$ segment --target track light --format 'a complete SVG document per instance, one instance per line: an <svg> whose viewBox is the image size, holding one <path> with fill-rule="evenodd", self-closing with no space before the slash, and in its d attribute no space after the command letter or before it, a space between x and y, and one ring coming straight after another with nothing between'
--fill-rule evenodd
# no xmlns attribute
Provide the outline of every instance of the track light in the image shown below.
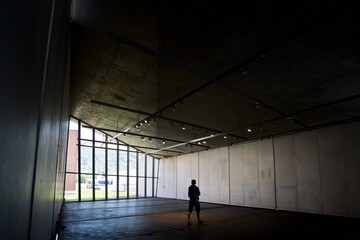
<svg viewBox="0 0 360 240"><path fill-rule="evenodd" d="M224 139L228 138L226 137L228 136L224 135Z"/></svg>
<svg viewBox="0 0 360 240"><path fill-rule="evenodd" d="M261 60L266 61L268 60L269 56L266 54L261 54L260 57Z"/></svg>
<svg viewBox="0 0 360 240"><path fill-rule="evenodd" d="M145 140L144 136L141 136L142 141L146 141Z"/></svg>
<svg viewBox="0 0 360 240"><path fill-rule="evenodd" d="M240 74L241 73L244 77L245 76L247 75L247 71L243 68L241 68L238 70Z"/></svg>
<svg viewBox="0 0 360 240"><path fill-rule="evenodd" d="M141 127L143 124L142 122L139 123Z"/></svg>
<svg viewBox="0 0 360 240"><path fill-rule="evenodd" d="M148 123L148 120L146 119L143 121L146 123Z"/></svg>
<svg viewBox="0 0 360 240"><path fill-rule="evenodd" d="M138 124L137 126L136 124L135 128L139 128Z"/></svg>
<svg viewBox="0 0 360 240"><path fill-rule="evenodd" d="M260 103L257 101L254 102L256 109L259 109L260 107Z"/></svg>
<svg viewBox="0 0 360 240"><path fill-rule="evenodd" d="M176 112L175 106L172 106L172 111L175 112Z"/></svg>
<svg viewBox="0 0 360 240"><path fill-rule="evenodd" d="M215 136L214 135L213 131L211 134L211 137Z"/></svg>
<svg viewBox="0 0 360 240"><path fill-rule="evenodd" d="M150 138L148 138L149 142L152 142L152 138L148 137Z"/></svg>
<svg viewBox="0 0 360 240"><path fill-rule="evenodd" d="M182 123L181 128L182 130L186 130L185 124L184 126Z"/></svg>
<svg viewBox="0 0 360 240"><path fill-rule="evenodd" d="M247 132L251 133L249 132L252 132L252 130L253 129L249 128L248 127Z"/></svg>
<svg viewBox="0 0 360 240"><path fill-rule="evenodd" d="M140 131L140 128L137 128L138 131Z"/></svg>
<svg viewBox="0 0 360 240"><path fill-rule="evenodd" d="M203 144L206 144L206 141L204 139Z"/></svg>
<svg viewBox="0 0 360 240"><path fill-rule="evenodd" d="M286 118L288 121L292 122L293 121L293 117L291 116L290 116Z"/></svg>
<svg viewBox="0 0 360 240"><path fill-rule="evenodd" d="M165 144L166 143L165 140L162 140L162 144Z"/></svg>
<svg viewBox="0 0 360 240"><path fill-rule="evenodd" d="M197 142L198 145L202 145L201 144L200 140L199 142Z"/></svg>

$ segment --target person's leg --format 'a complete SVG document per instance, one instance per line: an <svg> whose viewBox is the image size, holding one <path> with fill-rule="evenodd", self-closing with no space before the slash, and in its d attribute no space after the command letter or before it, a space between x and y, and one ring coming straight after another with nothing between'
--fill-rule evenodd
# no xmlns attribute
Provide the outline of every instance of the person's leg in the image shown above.
<svg viewBox="0 0 360 240"><path fill-rule="evenodd" d="M198 203L197 202L195 206L198 222L200 225L202 222L200 219L200 204Z"/></svg>
<svg viewBox="0 0 360 240"><path fill-rule="evenodd" d="M188 225L191 225L190 219L191 217L191 215L193 208L194 205L191 203L189 203L188 214Z"/></svg>

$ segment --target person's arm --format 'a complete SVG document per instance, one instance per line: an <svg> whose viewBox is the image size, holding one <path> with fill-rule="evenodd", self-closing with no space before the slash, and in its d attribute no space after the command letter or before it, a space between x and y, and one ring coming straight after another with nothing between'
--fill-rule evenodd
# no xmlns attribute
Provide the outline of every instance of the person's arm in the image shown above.
<svg viewBox="0 0 360 240"><path fill-rule="evenodd" d="M188 189L188 197L190 197L190 186Z"/></svg>

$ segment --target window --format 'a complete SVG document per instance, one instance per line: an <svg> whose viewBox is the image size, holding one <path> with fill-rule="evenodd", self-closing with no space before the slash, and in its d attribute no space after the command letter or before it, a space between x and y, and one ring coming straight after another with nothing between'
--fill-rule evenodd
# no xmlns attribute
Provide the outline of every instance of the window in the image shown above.
<svg viewBox="0 0 360 240"><path fill-rule="evenodd" d="M79 120L71 117L69 127L69 135L66 168L66 172L65 189L64 193L66 201L86 201L116 199L126 198L147 197L151 197L156 196L157 186L157 175L159 160L147 155L132 147L121 144L111 136L103 132L97 130Z"/></svg>

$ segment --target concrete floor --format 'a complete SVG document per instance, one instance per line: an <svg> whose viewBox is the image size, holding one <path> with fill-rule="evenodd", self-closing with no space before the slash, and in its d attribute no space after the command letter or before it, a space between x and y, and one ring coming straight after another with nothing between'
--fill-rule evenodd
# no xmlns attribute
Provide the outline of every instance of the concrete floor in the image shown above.
<svg viewBox="0 0 360 240"><path fill-rule="evenodd" d="M149 198L147 199L132 199L74 203L67 203L64 208L59 239L65 240L70 239L98 239L179 239L247 239L277 237L275 238L304 239L308 237L343 239L360 239L360 219L290 212L251 208L228 206L215 204L201 203L203 225L197 225L195 213L192 217L192 225L187 227L187 201L161 198Z"/></svg>

